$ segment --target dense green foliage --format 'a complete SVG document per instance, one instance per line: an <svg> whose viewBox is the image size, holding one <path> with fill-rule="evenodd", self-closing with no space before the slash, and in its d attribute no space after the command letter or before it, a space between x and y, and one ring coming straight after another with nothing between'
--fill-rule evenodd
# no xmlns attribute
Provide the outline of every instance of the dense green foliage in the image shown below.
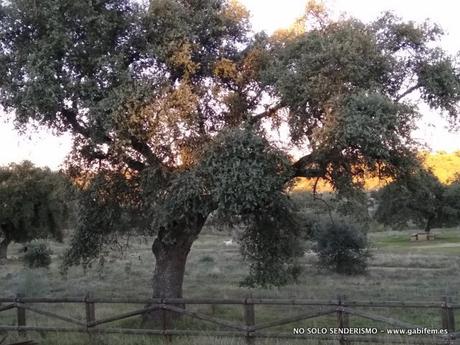
<svg viewBox="0 0 460 345"><path fill-rule="evenodd" d="M257 213L247 217L246 222L247 223L240 239L241 249L242 255L249 264L250 275L242 282L242 285L251 287L258 286L282 286L296 279L301 272L301 268L298 262L298 258L302 256L304 252L301 239L305 235L299 225L299 221L295 215L292 204L284 198L274 199L269 206L264 208Z"/></svg>
<svg viewBox="0 0 460 345"><path fill-rule="evenodd" d="M357 223L364 229L368 230L372 219L369 213L368 207L369 199L365 192L357 190L354 194L350 194L346 197L339 197L337 194L328 192L320 193L313 193L309 191L302 191L296 190L290 193L290 197L294 205L295 213L305 235L305 238L311 238L316 223L322 223L324 218L333 219L340 219L347 218L350 222Z"/></svg>
<svg viewBox="0 0 460 345"><path fill-rule="evenodd" d="M254 133L250 129L226 131L212 143L209 151L207 151L200 167L207 174L206 179L211 186L209 191L213 198L218 212L221 217L226 217L252 215L267 207L284 194L283 188L293 175L291 165L286 154L270 145L268 141Z"/></svg>
<svg viewBox="0 0 460 345"><path fill-rule="evenodd" d="M450 183L446 188L444 192L443 199L444 203L443 212L445 217L445 221L449 226L456 225L460 224L460 175L457 175L457 178Z"/></svg>
<svg viewBox="0 0 460 345"><path fill-rule="evenodd" d="M167 226L171 217L176 219L197 213L208 215L212 210L216 210L220 218L230 222L236 217L254 214L271 203L273 199L280 195L284 194L283 187L290 179L292 172L290 163L286 155L281 151L270 146L267 140L255 134L249 129L232 129L224 131L217 136L212 143L206 146L200 154L199 162L191 168L183 171L179 171L171 177L170 185L166 193L148 187L157 187L152 182L151 173L144 177L141 183L145 193L143 198L153 203L152 216L156 212L156 220L157 226Z"/></svg>
<svg viewBox="0 0 460 345"><path fill-rule="evenodd" d="M314 249L318 256L319 261L318 263L320 267L331 269L338 273L345 274L359 274L364 272L367 266L367 261L370 255L366 235L360 229L353 225L346 222L334 223L329 221L324 223L317 224L317 228L315 236L316 243Z"/></svg>
<svg viewBox="0 0 460 345"><path fill-rule="evenodd" d="M26 253L24 256L24 260L26 264L29 268L36 268L43 267L47 268L51 263L51 259L52 251L45 242L37 241L35 240L28 244Z"/></svg>
<svg viewBox="0 0 460 345"><path fill-rule="evenodd" d="M67 264L91 260L108 244L113 244L122 235L135 231L155 236L153 250L157 260L156 272L157 286L164 275L179 285L183 282L168 270L182 274L186 256L210 213L217 210L222 218L243 220L249 224L242 247L246 257L273 263L277 267L292 267L285 245L295 240L295 231L274 223L271 217L288 225L292 216L277 216L287 211L285 191L293 177L325 178L347 201L361 188L365 171L375 176L397 178L414 169L417 144L410 135L419 116L418 103L404 99L413 91L420 91L422 102L446 112L453 123L457 120L460 79L456 62L434 44L442 32L436 25L405 23L389 13L369 25L350 18L334 22L325 17L318 23L307 23L308 29L283 37L249 33L248 12L236 2L221 0L151 0L147 6L128 0L41 0L3 1L0 10L0 75L0 104L8 110L14 110L18 127L33 119L60 132L69 131L75 136L74 149L68 161L68 173L84 182L79 221ZM259 275L263 262L250 267L255 282L265 284L273 278L276 284L287 282L284 272L297 273L295 269L280 270L282 277ZM279 128L286 123L290 131L289 144L283 145L274 140L270 128ZM296 143L306 154L296 162L290 161L287 151ZM280 248L274 248L274 239L284 242ZM170 257L181 259L172 266Z"/></svg>
<svg viewBox="0 0 460 345"><path fill-rule="evenodd" d="M127 195L132 195L133 182L127 179L119 173L109 173L105 172L91 178L88 182L77 195L75 203L77 218L75 226L75 231L70 248L65 257L63 270L71 263L81 263L86 265L102 251L104 244L108 245L121 247L121 243L118 240L120 235L125 234L128 229L133 232L139 229L139 224L143 221L142 214L137 214L138 208L135 203L139 200L130 200Z"/></svg>
<svg viewBox="0 0 460 345"><path fill-rule="evenodd" d="M379 206L378 207L375 216L376 220L386 225L398 226L403 228L407 226L408 221L412 221L418 226L422 227L428 232L434 227L460 224L460 209L458 201L459 194L458 181L448 185L444 185L435 177L431 171L423 170L419 171L389 184L376 193Z"/></svg>
<svg viewBox="0 0 460 345"><path fill-rule="evenodd" d="M67 179L59 173L52 172L48 169L41 169L26 161L20 164L13 164L0 168L0 219L2 243L6 246L12 241L24 243L36 238L52 237L58 240L62 240L62 230L66 225L70 215L69 202L71 187Z"/></svg>

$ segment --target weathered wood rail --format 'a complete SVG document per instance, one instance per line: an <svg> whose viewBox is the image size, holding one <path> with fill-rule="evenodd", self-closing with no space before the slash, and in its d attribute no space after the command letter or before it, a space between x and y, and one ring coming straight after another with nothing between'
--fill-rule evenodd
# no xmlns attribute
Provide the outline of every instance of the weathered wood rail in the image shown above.
<svg viewBox="0 0 460 345"><path fill-rule="evenodd" d="M0 313L16 308L16 325L0 325L0 332L17 332L21 335L31 332L68 332L94 334L124 334L162 336L166 343L172 343L172 336L196 336L241 337L245 339L245 344L254 345L257 338L298 339L312 339L333 341L339 344L375 343L385 342L409 344L459 344L460 333L455 328L455 310L460 309L460 304L454 304L450 298L444 297L439 301L405 301L347 301L342 295L333 300L283 299L263 299L250 297L242 299L150 299L120 298L96 298L89 294L84 297L60 298L35 298L20 296L0 299ZM353 327L349 316L353 316L381 323L400 329L425 329L430 327L411 324L407 322L361 310L372 308L437 309L441 314L440 329L447 330L448 334L432 336L395 336L389 339L384 331L377 335L353 335L309 334L300 331L288 333L284 332L268 332L263 330L329 315L336 315L337 324L331 325L336 329L345 329ZM155 310L163 310L160 329L105 328L99 326L147 313ZM244 323L239 323L222 319L208 314L177 307L180 305L242 305ZM256 323L256 305L289 306L300 306L303 310L299 314L272 321ZM211 330L201 331L189 329L174 329L169 313L176 313L219 326L225 330ZM35 304L65 304L68 303L84 304L86 319L79 319L38 308ZM96 308L97 304L141 304L141 308L103 318L96 319ZM74 325L69 327L27 326L27 315L30 312ZM310 310L317 307L320 310Z"/></svg>

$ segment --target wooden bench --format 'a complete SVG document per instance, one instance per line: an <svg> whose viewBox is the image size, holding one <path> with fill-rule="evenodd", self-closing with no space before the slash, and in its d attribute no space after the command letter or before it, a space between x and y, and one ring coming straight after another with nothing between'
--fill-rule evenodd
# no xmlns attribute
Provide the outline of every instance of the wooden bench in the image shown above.
<svg viewBox="0 0 460 345"><path fill-rule="evenodd" d="M435 235L431 233L421 232L423 233L416 233L411 235L410 238L411 241L426 241L433 240L435 239Z"/></svg>

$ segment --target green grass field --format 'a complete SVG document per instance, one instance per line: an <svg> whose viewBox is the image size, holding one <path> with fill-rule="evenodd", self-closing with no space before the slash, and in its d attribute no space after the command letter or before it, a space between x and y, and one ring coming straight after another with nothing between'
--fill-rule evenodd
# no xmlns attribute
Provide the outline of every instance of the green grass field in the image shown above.
<svg viewBox="0 0 460 345"><path fill-rule="evenodd" d="M433 231L436 235L435 240L425 241L408 241L409 235L415 231L379 233L372 234L370 236L375 243L376 247L383 250L387 249L390 251L395 252L399 251L415 253L427 253L449 255L449 254L456 255L460 255L460 238L457 229L452 229L448 230L443 230Z"/></svg>
<svg viewBox="0 0 460 345"><path fill-rule="evenodd" d="M318 270L315 265L316 259L314 254L307 252L303 259L304 271L297 283L280 288L252 290L238 286L248 270L240 256L237 245L224 246L224 241L230 239L230 234L207 229L193 246L187 266L184 287L184 297L242 298L250 295L262 298L285 298L334 299L338 295L345 295L350 300L384 301L388 300L411 301L440 301L442 295L449 295L460 304L460 229L435 229L436 239L428 242L409 242L411 231L370 233L369 237L372 244L372 257L367 274L359 276L345 276ZM22 260L21 245L13 244L9 251L9 260L0 266L0 294L6 297L20 293L27 296L56 297L83 296L90 290L96 297L126 297L149 298L151 291L151 276L154 264L150 248L151 242L135 238L129 251L122 254L114 252L109 253L103 265L96 264L84 272L81 267L71 268L66 277L60 276L58 264L66 244L52 243L54 255L50 269L25 269ZM29 334L41 344L71 345L84 344L161 344L160 338L111 336L90 338L86 335ZM366 311L431 328L441 328L440 310L424 310L384 309L380 308ZM268 321L305 311L306 308L292 307L257 306L256 311L256 322ZM335 326L335 315L278 327L271 331L291 332L293 327L310 327ZM192 338L177 339L173 344L243 344L242 339ZM243 318L241 306L218 306L212 311L216 317L237 321ZM46 306L50 310L76 318L84 318L84 306L68 305ZM101 318L137 308L129 305L97 305L97 317ZM216 328L206 323L185 318L174 327L207 330ZM28 312L28 325L51 325L69 326ZM0 313L0 324L14 325L16 314L12 311ZM140 323L139 318L132 318L110 325L137 328ZM385 326L355 317L351 317L351 326ZM305 344L305 341L267 340L257 344ZM212 309L208 306L192 306L188 308L210 314ZM460 328L460 315L457 315L457 328ZM9 339L14 339L13 333Z"/></svg>

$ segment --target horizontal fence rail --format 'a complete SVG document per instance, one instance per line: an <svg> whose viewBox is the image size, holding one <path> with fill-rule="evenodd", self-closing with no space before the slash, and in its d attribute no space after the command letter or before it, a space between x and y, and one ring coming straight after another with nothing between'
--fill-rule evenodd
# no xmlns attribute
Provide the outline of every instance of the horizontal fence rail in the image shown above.
<svg viewBox="0 0 460 345"><path fill-rule="evenodd" d="M322 306L335 306L339 303L337 299L327 300L291 299L272 299L254 298L224 299L196 298L192 299L184 298L146 298L142 299L130 298L101 298L81 297L59 298L14 297L0 298L0 303L13 303L19 301L25 303L82 303L89 302L105 304L188 304L211 305L241 305L247 303L258 305L282 305L286 306L293 305ZM348 306L395 308L436 308L441 306L445 301L430 301L426 302L414 301L405 302L401 301L383 301L379 302L369 301L352 301L346 300ZM449 306L456 309L460 309L460 304L449 303Z"/></svg>
<svg viewBox="0 0 460 345"><path fill-rule="evenodd" d="M364 343L423 344L459 344L460 333L455 328L455 310L460 309L460 304L454 304L450 298L445 296L439 301L347 301L343 295L331 300L245 298L233 299L166 298L162 299L108 298L97 298L88 293L85 297L51 298L42 298L19 296L0 299L0 313L16 308L16 325L0 325L0 332L17 332L21 335L26 335L26 332L52 332L98 334L117 334L163 336L166 343L172 343L172 336L194 336L239 337L244 338L246 344L254 345L257 338L295 339L312 339L333 341L341 345ZM427 327L361 310L364 308L371 309L380 308L427 309L438 310L441 316L440 329L447 330L447 334L434 336L415 336L387 337L383 335L348 335L298 333L265 331L271 328L313 319L324 316L333 316L337 319L334 325L328 326L341 330L351 329L350 316L385 324L398 329L426 329ZM242 307L243 322L236 322L223 319L204 313L186 309L185 305L238 305ZM158 329L109 328L100 326L136 316L140 316L154 311L160 311L161 318ZM256 305L279 306L298 306L303 310L296 315L281 318L272 321L256 322ZM226 330L211 330L175 329L171 314L184 315L194 319L221 327ZM65 303L81 304L85 311L85 319L80 319L42 309L36 304L47 304L52 305ZM127 304L142 305L144 307L102 318L96 318L96 306L103 304ZM29 312L67 323L70 327L28 326L26 316ZM312 311L311 307L320 308Z"/></svg>

